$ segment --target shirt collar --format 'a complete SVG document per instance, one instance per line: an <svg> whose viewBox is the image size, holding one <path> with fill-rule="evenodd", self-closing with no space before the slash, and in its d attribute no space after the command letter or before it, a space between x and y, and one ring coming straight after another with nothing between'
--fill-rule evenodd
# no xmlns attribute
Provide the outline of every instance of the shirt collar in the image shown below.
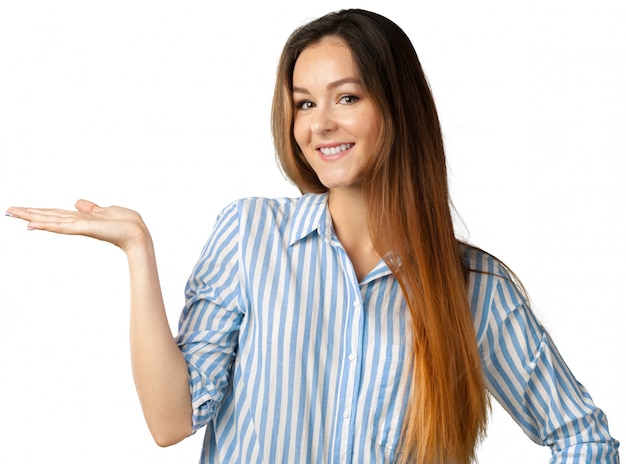
<svg viewBox="0 0 626 464"><path fill-rule="evenodd" d="M327 204L328 195L325 193L321 194L306 194L298 198L294 212L294 216L289 237L289 244L290 246L303 239L312 233L316 231L324 241L329 242L334 238L334 233L332 225L332 220L328 211ZM391 274L391 270L382 259L377 266L372 270L360 284L362 285L387 275Z"/></svg>
<svg viewBox="0 0 626 464"><path fill-rule="evenodd" d="M364 285L370 282L388 275L392 274L390 269L384 260L381 260L374 269L372 269L368 275L360 282L360 285Z"/></svg>
<svg viewBox="0 0 626 464"><path fill-rule="evenodd" d="M327 211L327 193L320 194L306 194L298 198L294 213L294 216L289 237L289 245L292 245L317 230L320 235L324 238L329 238L332 234L332 226L330 223L330 216Z"/></svg>

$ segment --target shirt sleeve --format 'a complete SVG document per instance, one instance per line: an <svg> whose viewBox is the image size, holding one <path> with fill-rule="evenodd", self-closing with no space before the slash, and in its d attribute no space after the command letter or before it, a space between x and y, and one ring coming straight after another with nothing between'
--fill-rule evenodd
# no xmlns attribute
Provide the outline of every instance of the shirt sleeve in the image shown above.
<svg viewBox="0 0 626 464"><path fill-rule="evenodd" d="M619 463L618 442L610 436L606 417L602 410L595 406L588 392L575 378L562 358L549 335L533 314L526 299L517 286L507 278L490 276L497 280L492 288L489 311L492 319L486 330L480 348L482 354L488 389L532 440L539 444L549 446L552 452L551 464L604 463Z"/></svg>
<svg viewBox="0 0 626 464"><path fill-rule="evenodd" d="M187 362L193 410L193 432L197 431L212 419L228 387L230 372L236 353L239 328L243 316L239 281L238 236L238 217L236 204L232 204L222 211L216 222L212 235L206 244L186 286L185 295L185 305L179 320L179 329L176 340Z"/></svg>

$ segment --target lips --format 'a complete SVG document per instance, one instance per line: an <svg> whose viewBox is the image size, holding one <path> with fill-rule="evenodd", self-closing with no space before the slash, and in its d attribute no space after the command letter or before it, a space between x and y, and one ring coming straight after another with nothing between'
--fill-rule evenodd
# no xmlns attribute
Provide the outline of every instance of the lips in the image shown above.
<svg viewBox="0 0 626 464"><path fill-rule="evenodd" d="M332 147L320 147L319 150L323 156L334 156L346 151L353 147L355 145L352 143L346 143L348 144L343 144Z"/></svg>

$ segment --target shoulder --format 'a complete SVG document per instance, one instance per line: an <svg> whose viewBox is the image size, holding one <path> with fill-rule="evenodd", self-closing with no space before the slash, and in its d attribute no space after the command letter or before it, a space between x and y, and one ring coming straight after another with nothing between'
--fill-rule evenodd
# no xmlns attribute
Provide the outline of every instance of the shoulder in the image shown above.
<svg viewBox="0 0 626 464"><path fill-rule="evenodd" d="M474 246L463 243L459 246L461 246L463 260L467 270L470 275L475 274L482 274L490 276L493 278L499 278L509 280L515 279L513 272L501 260L490 253L484 250Z"/></svg>
<svg viewBox="0 0 626 464"><path fill-rule="evenodd" d="M291 211L296 212L301 209L305 209L313 205L318 205L325 202L325 195L315 194L305 194L299 197L281 197L277 198L255 197L247 197L238 199L225 206L222 210L236 210L240 213L253 213L257 211L262 211L275 214L286 213Z"/></svg>
<svg viewBox="0 0 626 464"><path fill-rule="evenodd" d="M254 197L246 197L237 199L223 206L218 215L218 221L226 217L236 218L240 221L247 222L245 220L261 213L266 214L277 215L284 214L285 211L289 211L298 200L294 198L276 198Z"/></svg>
<svg viewBox="0 0 626 464"><path fill-rule="evenodd" d="M319 215L319 212L325 208L326 196L318 194L306 194L299 197L268 198L264 197L249 197L237 199L223 208L219 216L220 220L225 217L237 222L240 231L255 231L255 233L261 230L276 229L284 232L290 225L309 221L312 215Z"/></svg>
<svg viewBox="0 0 626 464"><path fill-rule="evenodd" d="M479 339L488 328L492 329L503 324L508 318L531 311L529 301L523 286L515 274L503 261L491 254L481 249L463 243L462 248L462 254L467 273L468 296Z"/></svg>
<svg viewBox="0 0 626 464"><path fill-rule="evenodd" d="M267 208L271 209L285 207L283 206L296 200L291 198L277 198L255 197L245 197L243 198L239 198L229 203L223 207L223 210L231 210L244 211L253 210L257 208Z"/></svg>
<svg viewBox="0 0 626 464"><path fill-rule="evenodd" d="M250 220L257 220L261 218L273 217L276 218L288 217L296 214L298 210L302 208L303 203L306 203L308 195L301 197L293 198L287 197L277 198L255 197L249 197L237 199L226 206L222 211L234 211L244 223Z"/></svg>

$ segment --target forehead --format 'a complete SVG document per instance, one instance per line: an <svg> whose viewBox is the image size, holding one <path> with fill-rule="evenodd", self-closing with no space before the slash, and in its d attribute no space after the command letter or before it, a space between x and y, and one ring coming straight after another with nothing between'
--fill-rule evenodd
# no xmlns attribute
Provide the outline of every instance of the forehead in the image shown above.
<svg viewBox="0 0 626 464"><path fill-rule="evenodd" d="M294 85L298 87L298 83L332 81L338 79L349 77L357 78L359 74L354 61L351 50L343 40L334 36L328 36L306 47L299 56L296 61L293 72L293 77Z"/></svg>

